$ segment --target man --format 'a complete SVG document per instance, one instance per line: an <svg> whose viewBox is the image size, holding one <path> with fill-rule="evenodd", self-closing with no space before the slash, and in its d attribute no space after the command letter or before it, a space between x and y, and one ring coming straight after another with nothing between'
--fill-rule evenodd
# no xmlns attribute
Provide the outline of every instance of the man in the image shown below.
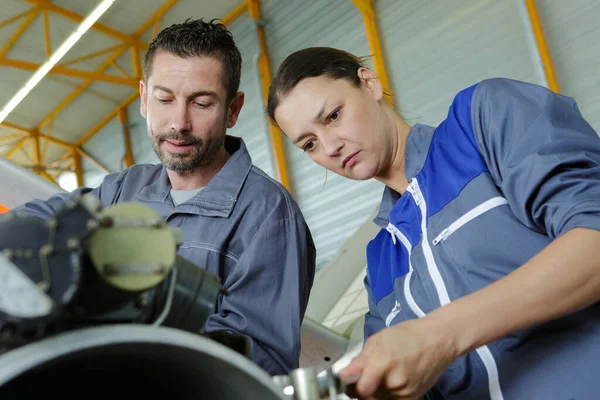
<svg viewBox="0 0 600 400"><path fill-rule="evenodd" d="M136 165L122 172L108 175L97 189L79 189L69 195L55 195L45 202L34 200L14 210L46 218L62 207L72 194L92 191L100 198L104 206L120 202L133 201L146 205L161 214L170 225L180 228L185 235L179 251L181 256L219 276L230 294L219 299L217 312L208 319L205 328L207 332L224 331L242 334L250 338L252 359L270 374L283 374L298 367L300 348L300 330L315 272L315 250L310 232L297 205L286 190L254 166L242 140L226 135L226 130L235 125L244 101L244 93L238 92L241 70L241 56L230 33L222 23L188 20L165 29L151 42L144 61L145 79L140 82L141 114L146 118L148 134L161 165Z"/></svg>

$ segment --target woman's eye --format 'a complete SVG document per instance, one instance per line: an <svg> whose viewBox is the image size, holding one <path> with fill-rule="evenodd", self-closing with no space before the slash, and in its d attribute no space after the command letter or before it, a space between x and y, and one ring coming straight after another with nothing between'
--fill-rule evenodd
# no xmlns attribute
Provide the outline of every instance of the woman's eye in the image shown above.
<svg viewBox="0 0 600 400"><path fill-rule="evenodd" d="M336 110L329 115L328 119L328 123L331 123L336 121L339 117L339 110Z"/></svg>
<svg viewBox="0 0 600 400"><path fill-rule="evenodd" d="M310 140L304 144L303 149L305 151L311 151L314 147L314 141Z"/></svg>

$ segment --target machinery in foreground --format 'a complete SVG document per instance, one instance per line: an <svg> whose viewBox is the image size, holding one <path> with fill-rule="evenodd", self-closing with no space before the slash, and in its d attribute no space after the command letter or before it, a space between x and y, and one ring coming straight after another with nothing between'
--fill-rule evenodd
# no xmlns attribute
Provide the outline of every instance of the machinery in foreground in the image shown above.
<svg viewBox="0 0 600 400"><path fill-rule="evenodd" d="M87 397L191 399L294 399L301 400L345 398L343 385L329 368L321 372L308 368L298 369L285 376L271 377L250 360L248 343L244 336L223 332L209 333L203 331L204 322L215 309L219 296L227 296L218 277L176 255L182 241L181 232L170 227L152 210L139 204L121 203L103 209L98 199L91 195L78 196L52 219L44 220L14 213L0 216L0 400L59 396L63 398Z"/></svg>

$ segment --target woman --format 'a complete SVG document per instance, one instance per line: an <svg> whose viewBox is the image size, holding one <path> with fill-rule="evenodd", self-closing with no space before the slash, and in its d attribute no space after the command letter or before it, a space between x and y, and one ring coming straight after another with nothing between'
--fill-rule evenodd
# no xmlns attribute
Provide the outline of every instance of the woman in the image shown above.
<svg viewBox="0 0 600 400"><path fill-rule="evenodd" d="M281 65L271 85L267 113L294 144L327 169L353 180L377 179L386 185L376 222L383 229L367 246L368 271L365 282L369 295L369 310L365 322L365 348L341 374L347 383L355 383L359 397L403 398L438 397L453 399L595 399L600 389L600 375L595 371L600 364L600 256L600 139L580 114L574 101L538 86L507 79L485 80L456 94L446 119L436 128L423 125L409 126L384 100L384 90L376 76L351 54L332 48L309 48L290 55Z"/></svg>

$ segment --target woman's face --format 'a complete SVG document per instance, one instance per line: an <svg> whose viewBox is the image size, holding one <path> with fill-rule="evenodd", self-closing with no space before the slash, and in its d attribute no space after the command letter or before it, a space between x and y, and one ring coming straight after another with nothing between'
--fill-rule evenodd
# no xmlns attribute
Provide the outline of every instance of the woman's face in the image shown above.
<svg viewBox="0 0 600 400"><path fill-rule="evenodd" d="M348 80L323 77L314 77L303 79L282 100L275 112L275 120L282 130L296 146L303 150L318 164L342 176L356 180L366 180L381 174L383 169L389 167L394 147L393 136L390 128L386 126L386 118L381 104L383 91L379 82L371 71L362 67L358 72L361 82L360 88L353 86Z"/></svg>

